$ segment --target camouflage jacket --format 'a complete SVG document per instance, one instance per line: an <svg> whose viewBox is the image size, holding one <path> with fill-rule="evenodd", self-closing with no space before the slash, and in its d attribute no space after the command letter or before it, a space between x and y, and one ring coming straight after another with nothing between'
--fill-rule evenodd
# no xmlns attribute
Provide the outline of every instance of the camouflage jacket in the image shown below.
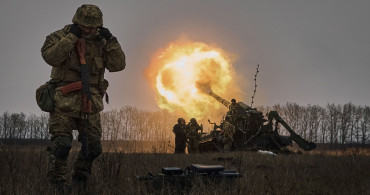
<svg viewBox="0 0 370 195"><path fill-rule="evenodd" d="M181 138L185 139L186 138L185 125L175 124L177 125L174 125L173 129L174 135L175 133L176 138Z"/></svg>
<svg viewBox="0 0 370 195"><path fill-rule="evenodd" d="M99 36L99 29L93 39L86 39L86 52L85 56L86 62L90 69L92 101L92 113L97 113L103 110L103 105L102 98L108 85L107 81L104 78L105 69L111 72L115 72L123 70L126 66L125 59L125 55L116 39L107 40ZM66 25L63 29L57 31L47 36L45 41L41 49L42 56L46 63L52 66L51 74L51 78L67 83L73 82L81 80L81 74L79 70L80 63L78 55L75 48L78 39L74 34L70 33L70 25ZM81 110L81 93L78 91L62 96L60 90L59 86L56 91L55 98L56 102L55 109L73 117L79 117Z"/></svg>
<svg viewBox="0 0 370 195"><path fill-rule="evenodd" d="M235 126L230 123L231 122L226 121L222 124L223 128L222 127L223 131L223 135L224 137L228 137L232 139L233 139L233 136L235 132Z"/></svg>
<svg viewBox="0 0 370 195"><path fill-rule="evenodd" d="M199 135L198 130L202 130L204 128L197 123L195 124L188 123L190 124L187 124L186 129L187 137L190 138L198 138L200 137L200 133Z"/></svg>

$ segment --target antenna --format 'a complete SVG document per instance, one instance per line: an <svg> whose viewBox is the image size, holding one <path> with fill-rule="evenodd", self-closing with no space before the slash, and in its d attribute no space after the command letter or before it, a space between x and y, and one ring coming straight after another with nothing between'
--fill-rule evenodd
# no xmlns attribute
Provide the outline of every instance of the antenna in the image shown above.
<svg viewBox="0 0 370 195"><path fill-rule="evenodd" d="M256 84L257 78L257 76L259 72L259 64L257 65L256 74L254 76L254 81L255 83L253 97L252 95L251 108L253 106L255 94L256 94L257 82Z"/></svg>

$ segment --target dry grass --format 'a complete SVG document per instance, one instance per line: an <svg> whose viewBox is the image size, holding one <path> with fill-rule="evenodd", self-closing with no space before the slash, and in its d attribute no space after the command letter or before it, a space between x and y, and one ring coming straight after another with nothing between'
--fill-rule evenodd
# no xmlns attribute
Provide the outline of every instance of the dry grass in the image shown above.
<svg viewBox="0 0 370 195"><path fill-rule="evenodd" d="M157 153L132 153L114 152L114 148L111 148L109 153L105 152L95 161L93 171L88 184L88 190L94 194L175 194L179 193L200 194L370 194L370 156L350 151L347 155L328 155L323 152L316 152L300 154L280 155L276 156L264 155L252 152L215 153L211 154L183 155L165 154L167 150L160 147L152 150ZM46 183L46 159L47 155L45 147L22 147L2 145L0 149L0 194L53 194L53 189ZM212 183L204 184L202 180L197 180L198 184L186 191L178 191L168 186L154 192L146 182L137 181L134 176L145 176L149 172L155 174L161 172L161 167L174 166L184 168L194 163L213 164L219 164L231 169L236 169L244 176L236 181L231 187L224 182L217 184ZM69 157L69 179L73 162L77 154L74 150Z"/></svg>

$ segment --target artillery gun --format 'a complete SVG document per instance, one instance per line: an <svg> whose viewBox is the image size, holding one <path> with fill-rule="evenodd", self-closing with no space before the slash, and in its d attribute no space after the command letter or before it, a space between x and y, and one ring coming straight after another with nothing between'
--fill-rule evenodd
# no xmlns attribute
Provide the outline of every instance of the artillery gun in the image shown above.
<svg viewBox="0 0 370 195"><path fill-rule="evenodd" d="M251 107L242 102L233 101L232 103L212 92L207 93L228 108L230 109L224 116L221 121L221 124L212 123L208 120L210 124L214 124L214 129L208 134L202 136L199 145L199 152L224 151L225 141L225 137L232 142L231 150L258 149L281 151L287 151L285 147L292 144L292 140L300 147L306 151L309 151L316 148L316 144L312 142L307 141L293 131L290 127L279 115L276 111L271 111L266 115L267 119L264 118L263 113L254 108ZM289 136L280 135L278 131L278 125L281 124L289 132ZM228 134L229 138L225 135Z"/></svg>

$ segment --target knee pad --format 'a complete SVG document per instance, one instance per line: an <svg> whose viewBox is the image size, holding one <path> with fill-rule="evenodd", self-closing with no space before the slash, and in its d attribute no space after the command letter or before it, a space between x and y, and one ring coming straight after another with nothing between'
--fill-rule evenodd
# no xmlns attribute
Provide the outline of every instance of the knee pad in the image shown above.
<svg viewBox="0 0 370 195"><path fill-rule="evenodd" d="M51 150L51 154L52 154L57 158L62 160L66 160L68 158L69 152L72 146L71 143L72 141L70 137L56 137L53 142L53 146Z"/></svg>
<svg viewBox="0 0 370 195"><path fill-rule="evenodd" d="M89 156L91 161L95 160L102 152L102 146L100 142L92 145L89 145Z"/></svg>

